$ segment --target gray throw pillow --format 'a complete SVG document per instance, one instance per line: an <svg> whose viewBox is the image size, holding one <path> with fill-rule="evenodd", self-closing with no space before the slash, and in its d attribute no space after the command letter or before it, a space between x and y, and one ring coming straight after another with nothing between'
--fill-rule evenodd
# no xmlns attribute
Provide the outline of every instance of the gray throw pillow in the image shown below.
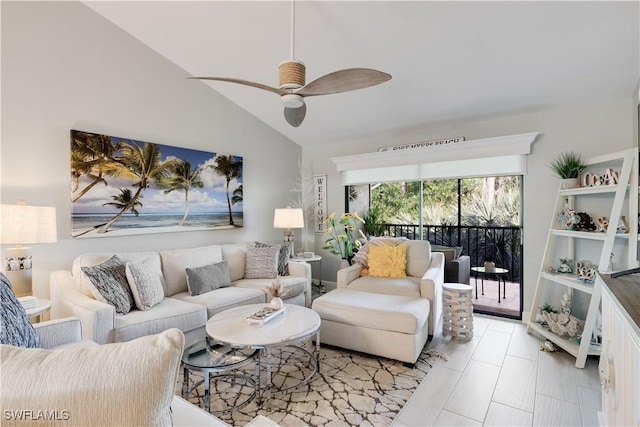
<svg viewBox="0 0 640 427"><path fill-rule="evenodd" d="M152 261L149 257L139 262L127 262L125 266L126 276L137 308L144 311L149 309L158 304L164 299L164 290L158 274L153 272Z"/></svg>
<svg viewBox="0 0 640 427"><path fill-rule="evenodd" d="M125 266L115 254L110 259L101 264L90 267L81 267L82 272L88 277L95 289L90 289L96 299L107 303L115 307L116 313L122 315L127 314L135 305L132 293L127 280Z"/></svg>
<svg viewBox="0 0 640 427"><path fill-rule="evenodd" d="M278 275L283 276L289 275L288 270L288 263L291 256L291 247L288 245L280 245L280 251L278 257ZM269 245L255 241L255 247L259 248L266 247L272 247Z"/></svg>
<svg viewBox="0 0 640 427"><path fill-rule="evenodd" d="M0 316L0 344L5 344L19 347L34 348L40 348L39 338L27 316L25 310L17 299L6 276L0 272L0 301L1 305Z"/></svg>
<svg viewBox="0 0 640 427"><path fill-rule="evenodd" d="M256 279L260 278L265 279L272 279L277 277L278 273L278 262L280 249L279 245L275 246L263 248L255 247L248 247L247 252L245 266L245 279Z"/></svg>
<svg viewBox="0 0 640 427"><path fill-rule="evenodd" d="M231 285L230 270L227 260L223 260L223 261L213 264L195 268L187 268L186 271L188 289L191 296L194 296L206 293L222 287L227 287Z"/></svg>

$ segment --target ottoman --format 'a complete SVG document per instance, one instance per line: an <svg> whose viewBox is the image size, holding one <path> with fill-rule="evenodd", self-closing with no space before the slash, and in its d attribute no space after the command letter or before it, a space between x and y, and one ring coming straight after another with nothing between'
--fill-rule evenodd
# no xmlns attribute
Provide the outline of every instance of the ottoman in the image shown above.
<svg viewBox="0 0 640 427"><path fill-rule="evenodd" d="M430 301L425 298L380 294L341 288L332 291L314 300L312 307L321 317L320 336L321 343L335 346L398 360L410 365L414 365L428 339L428 322L430 310Z"/></svg>

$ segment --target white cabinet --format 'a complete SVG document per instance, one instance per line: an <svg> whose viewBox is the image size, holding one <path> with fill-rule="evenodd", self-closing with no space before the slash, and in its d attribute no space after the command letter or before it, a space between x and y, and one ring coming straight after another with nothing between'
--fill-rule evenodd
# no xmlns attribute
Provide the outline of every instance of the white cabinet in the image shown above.
<svg viewBox="0 0 640 427"><path fill-rule="evenodd" d="M587 170L590 183L597 182L592 176L615 173L617 179L595 185L573 189L558 189L556 203L549 228L545 251L528 323L528 331L537 333L576 357L576 368L584 368L587 355L600 355L600 346L591 344L592 335L598 314L601 295L601 284L597 281L593 283L580 281L577 274L549 272L546 268L558 265L560 257L576 261L582 260L582 251L590 245L594 259L598 258L597 271L605 271L609 269L611 255L615 252L614 243L621 242L617 247L623 249L617 258L616 271L637 266L638 226L636 221L638 210L638 171L637 167L638 155L637 148L597 157L589 160ZM548 303L560 309L560 298L556 301L545 301L545 296L565 293L575 296L575 291L582 294L580 300L589 300L584 321L584 327L581 336L576 338L561 337L536 321L539 308ZM556 220L557 213L567 209L573 209L577 212L586 212L593 216L606 216L611 224L605 232L593 231L572 231L562 227ZM622 215L626 217L630 229L626 233L617 231L616 226Z"/></svg>
<svg viewBox="0 0 640 427"><path fill-rule="evenodd" d="M605 275L602 284L602 322L603 330L602 351L599 367L602 390L602 411L599 415L602 424L609 426L640 426L640 331L637 323L639 319L638 301L640 297L640 277L627 276L617 279L612 279ZM629 309L635 308L635 321L617 298L626 298Z"/></svg>

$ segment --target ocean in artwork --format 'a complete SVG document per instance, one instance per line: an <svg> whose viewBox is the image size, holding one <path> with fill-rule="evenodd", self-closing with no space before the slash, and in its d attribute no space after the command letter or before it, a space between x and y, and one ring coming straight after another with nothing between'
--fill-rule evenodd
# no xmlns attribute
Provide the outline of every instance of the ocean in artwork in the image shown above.
<svg viewBox="0 0 640 427"><path fill-rule="evenodd" d="M155 232L162 232L164 227L169 231L174 231L185 214L165 213L149 213L136 216L132 214L126 214L120 217L109 229L109 234L131 234L126 232L136 230L135 234L142 233L144 229ZM229 226L229 212L219 213L197 213L189 214L185 222L180 228L186 231L213 229ZM113 214L72 214L72 236L79 237L90 232L94 233L116 215ZM243 212L231 212L235 227L243 227ZM120 229L121 233L113 233Z"/></svg>

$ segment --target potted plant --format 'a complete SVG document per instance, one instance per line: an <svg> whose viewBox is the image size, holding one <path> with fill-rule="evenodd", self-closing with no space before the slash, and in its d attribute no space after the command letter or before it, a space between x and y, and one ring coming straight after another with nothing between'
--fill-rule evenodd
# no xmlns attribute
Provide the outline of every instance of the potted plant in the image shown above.
<svg viewBox="0 0 640 427"><path fill-rule="evenodd" d="M493 272L495 269L495 264L493 260L493 256L492 255L488 255L485 257L484 266L483 264L485 272Z"/></svg>
<svg viewBox="0 0 640 427"><path fill-rule="evenodd" d="M362 223L363 219L358 216L356 212L353 213L344 213L337 217L335 213L332 213L324 220L328 227L325 231L325 235L329 236L326 240L323 249L328 251L334 255L338 255L351 266L351 260L361 245L360 241L354 237L354 233L357 229L356 225L358 222ZM357 231L362 235L362 230Z"/></svg>
<svg viewBox="0 0 640 427"><path fill-rule="evenodd" d="M570 151L561 153L550 165L551 169L562 179L562 188L566 189L578 187L578 179L581 173L587 166L582 160L580 155Z"/></svg>
<svg viewBox="0 0 640 427"><path fill-rule="evenodd" d="M363 228L364 234L368 237L373 237L382 236L385 230L385 226L382 222L382 214L381 210L377 207L370 207L367 213L363 217Z"/></svg>

